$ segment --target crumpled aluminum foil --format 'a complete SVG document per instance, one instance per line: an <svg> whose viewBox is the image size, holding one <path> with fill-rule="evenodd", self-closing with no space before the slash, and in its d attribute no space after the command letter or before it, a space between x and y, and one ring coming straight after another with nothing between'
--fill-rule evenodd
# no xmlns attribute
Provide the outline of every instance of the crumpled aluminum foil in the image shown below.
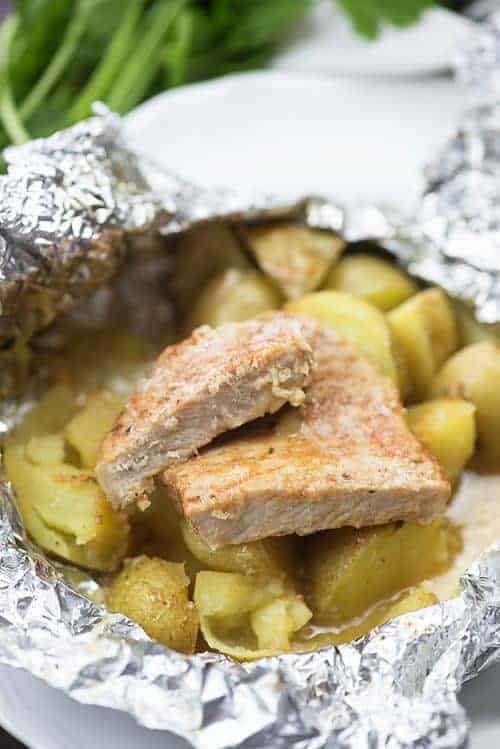
<svg viewBox="0 0 500 749"><path fill-rule="evenodd" d="M9 175L0 178L0 344L17 337L28 337L51 321L57 313L71 306L82 297L88 296L111 277L125 257L141 241L153 241L157 226L167 219L165 206L152 194L134 156L120 143L119 119L107 114L46 139L33 141L21 147L7 149L5 155Z"/></svg>
<svg viewBox="0 0 500 749"><path fill-rule="evenodd" d="M0 482L0 661L28 670L82 702L112 707L130 713L144 726L176 732L201 749L288 747L307 749L334 747L449 748L462 746L467 737L468 721L456 697L461 685L500 656L500 548L490 550L464 575L460 597L392 621L352 644L300 656L289 655L243 666L216 654L178 655L149 640L140 628L120 615L112 615L68 586L59 567L51 563L27 540L8 484ZM480 320L500 321L498 178L500 166L500 135L497 125L498 97L494 86L500 66L500 23L493 12L463 46L458 66L461 80L474 89L487 79L490 93L469 109L461 130L428 170L428 186L417 213L410 219L374 207L345 211L324 199L307 199L291 207L274 198L215 191L208 193L131 155L120 142L115 118L104 114L71 130L9 152L10 175L0 180L0 266L1 336L27 334L107 280L130 253L139 265L146 244L215 215L259 219L284 213L300 215L307 224L341 231L347 239L378 238L413 274L439 284L474 307ZM49 294L49 303L38 305L40 287ZM0 426L8 429L7 416Z"/></svg>

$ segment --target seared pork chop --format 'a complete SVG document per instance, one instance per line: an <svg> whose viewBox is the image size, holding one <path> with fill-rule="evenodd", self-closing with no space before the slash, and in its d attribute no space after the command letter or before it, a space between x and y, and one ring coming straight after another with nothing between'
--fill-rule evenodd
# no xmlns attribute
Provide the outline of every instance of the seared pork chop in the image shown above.
<svg viewBox="0 0 500 749"><path fill-rule="evenodd" d="M275 412L288 402L297 406L304 398L303 387L308 383L313 365L312 352L308 337L312 328L306 322L285 313L271 313L247 322L223 324L216 329L201 327L180 344L168 347L156 361L151 375L128 402L113 429L104 440L96 469L97 477L109 500L118 508L134 501L145 503L154 486L154 476L174 464L184 460L222 433L269 413Z"/></svg>
<svg viewBox="0 0 500 749"><path fill-rule="evenodd" d="M273 425L265 425L249 436L248 430L241 436L207 448L199 456L164 473L164 482L182 512L202 539L211 546L240 543L278 535L296 533L301 535L343 526L370 526L398 520L427 521L443 511L450 496L450 482L438 463L408 429L399 397L392 383L380 375L352 346L327 329L316 327L312 335L316 367L303 406L294 410L285 408Z"/></svg>

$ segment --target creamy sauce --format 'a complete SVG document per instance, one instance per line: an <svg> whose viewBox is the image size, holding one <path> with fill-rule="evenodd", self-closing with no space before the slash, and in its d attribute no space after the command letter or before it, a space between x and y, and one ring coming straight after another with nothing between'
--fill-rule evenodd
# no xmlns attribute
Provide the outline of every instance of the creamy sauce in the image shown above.
<svg viewBox="0 0 500 749"><path fill-rule="evenodd" d="M461 527L463 549L457 554L451 567L445 572L428 581L425 586L437 595L442 601L458 593L460 577L473 562L489 547L496 542L500 542L500 475L482 475L468 471L463 474L459 488L450 504L447 514L451 521Z"/></svg>

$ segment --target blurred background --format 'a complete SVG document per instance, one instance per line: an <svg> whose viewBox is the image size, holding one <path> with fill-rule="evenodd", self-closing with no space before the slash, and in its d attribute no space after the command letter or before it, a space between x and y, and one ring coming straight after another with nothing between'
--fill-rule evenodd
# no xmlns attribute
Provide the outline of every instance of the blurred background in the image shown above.
<svg viewBox="0 0 500 749"><path fill-rule="evenodd" d="M0 147L52 132L89 116L93 101L100 100L122 115L156 93L181 84L270 65L287 69L350 73L399 74L434 73L446 66L453 15L438 10L445 7L459 14L468 5L460 0L265 0L43 0L0 0ZM439 43L433 43L437 27Z"/></svg>

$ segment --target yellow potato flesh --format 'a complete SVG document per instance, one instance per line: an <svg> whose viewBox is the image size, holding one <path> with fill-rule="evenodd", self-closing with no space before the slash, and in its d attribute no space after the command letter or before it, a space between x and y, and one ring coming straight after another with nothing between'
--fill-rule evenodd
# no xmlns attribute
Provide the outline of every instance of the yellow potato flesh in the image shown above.
<svg viewBox="0 0 500 749"><path fill-rule="evenodd" d="M290 649L292 636L305 625L312 618L312 613L300 596L284 596L264 605L251 613L250 618L250 625L256 636L259 650L271 650L279 652L286 652Z"/></svg>
<svg viewBox="0 0 500 749"><path fill-rule="evenodd" d="M451 479L457 479L474 452L476 438L475 405L461 399L441 398L414 406L408 409L408 423L412 431L427 447L444 467Z"/></svg>
<svg viewBox="0 0 500 749"><path fill-rule="evenodd" d="M33 463L38 464L54 464L63 463L65 458L65 443L62 434L53 434L49 435L33 435L28 441L26 447L26 458Z"/></svg>
<svg viewBox="0 0 500 749"><path fill-rule="evenodd" d="M335 625L346 623L399 592L444 569L451 560L456 542L447 524L442 520L423 526L409 523L376 527L359 531L349 528L321 533L311 537L308 542L306 557L311 588L309 602L317 621Z"/></svg>
<svg viewBox="0 0 500 749"><path fill-rule="evenodd" d="M174 650L186 653L194 653L198 632L198 616L194 606L188 597L189 580L184 571L183 565L168 562L163 560L142 556L131 560L115 578L107 590L106 602L109 609L123 614L138 623L148 635Z"/></svg>
<svg viewBox="0 0 500 749"><path fill-rule="evenodd" d="M236 573L232 573L209 571L200 571L196 578L194 600L200 615L221 617L236 615L254 610L281 596L285 591L285 585L283 579L278 577L274 578L264 575L244 575Z"/></svg>
<svg viewBox="0 0 500 749"><path fill-rule="evenodd" d="M47 391L19 425L5 438L4 459L7 476L12 483L23 519L30 534L37 543L48 551L76 564L95 570L108 571L116 569L126 552L129 533L129 524L122 514L114 512L107 501L92 472L64 462L66 453L62 430L78 410L73 389L66 385L57 385Z"/></svg>
<svg viewBox="0 0 500 749"><path fill-rule="evenodd" d="M476 407L476 422L478 442L478 459L489 469L496 469L500 464L500 345L486 341L465 347L448 360L432 382L430 392L433 397L457 397L471 402Z"/></svg>
<svg viewBox="0 0 500 749"><path fill-rule="evenodd" d="M4 456L6 471L15 491L19 507L28 531L37 543L48 551L76 564L92 569L104 571L115 570L126 552L129 529L126 519L121 515L113 511L91 473L63 463L59 464L36 465L26 458L23 446L8 441L5 447Z"/></svg>
<svg viewBox="0 0 500 749"><path fill-rule="evenodd" d="M382 311L386 312L404 301L417 292L417 287L407 274L392 263L373 256L362 254L357 254L343 258L332 268L323 287L359 296L372 304Z"/></svg>
<svg viewBox="0 0 500 749"><path fill-rule="evenodd" d="M241 660L250 660L289 651L292 646L292 637L310 620L312 614L301 596L296 595L286 584L282 578L273 578L268 575L245 575L232 573L201 571L196 578L194 600L200 615L200 627L207 642L211 647Z"/></svg>
<svg viewBox="0 0 500 749"><path fill-rule="evenodd" d="M235 572L244 574L265 573L272 575L288 573L293 574L294 541L293 537L270 538L245 544L238 544L225 546L214 549L205 544L194 532L188 523L183 521L181 525L183 538L187 547L194 556L208 569L224 572Z"/></svg>
<svg viewBox="0 0 500 749"><path fill-rule="evenodd" d="M313 318L335 330L340 336L354 344L363 355L376 367L378 371L397 382L398 378L392 347L391 333L384 316L377 308L365 301L350 294L336 291L320 291L305 296L300 299L286 304L284 309L295 314Z"/></svg>
<svg viewBox="0 0 500 749"><path fill-rule="evenodd" d="M247 320L267 311L280 308L281 296L271 281L262 274L252 270L244 271L232 269L213 279L203 288L185 325L186 333L203 324L215 327L225 322Z"/></svg>
<svg viewBox="0 0 500 749"><path fill-rule="evenodd" d="M275 223L250 226L243 231L244 236L260 267L270 278L274 280L286 298L293 299L314 290L320 286L330 266L340 254L345 244L344 240L330 232L310 228L299 224L287 222L277 222Z"/></svg>
<svg viewBox="0 0 500 749"><path fill-rule="evenodd" d="M446 359L455 351L458 345L458 332L452 308L444 293L439 289L430 289L417 294L389 312L387 317L398 349L406 360L408 373L411 379L413 395L418 400L425 396L433 378Z"/></svg>
<svg viewBox="0 0 500 749"><path fill-rule="evenodd" d="M105 391L100 391L89 396L84 407L77 412L65 427L64 434L67 441L79 454L82 466L89 468L95 467L101 442L113 426L123 407L123 402L118 396L111 392Z"/></svg>

